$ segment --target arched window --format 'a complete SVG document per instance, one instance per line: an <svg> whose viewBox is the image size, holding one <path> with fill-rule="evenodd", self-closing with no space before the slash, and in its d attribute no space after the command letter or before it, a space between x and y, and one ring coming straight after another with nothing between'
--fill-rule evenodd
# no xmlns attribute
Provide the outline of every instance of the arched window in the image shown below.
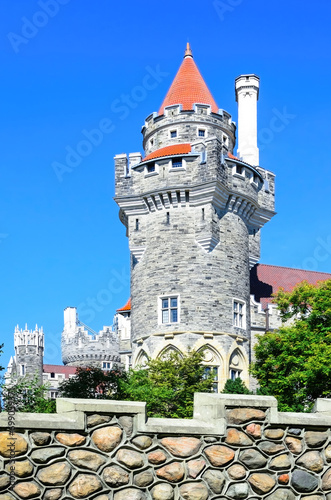
<svg viewBox="0 0 331 500"><path fill-rule="evenodd" d="M143 350L141 350L136 359L135 366L135 367L144 368L147 366L149 359L145 351Z"/></svg>
<svg viewBox="0 0 331 500"><path fill-rule="evenodd" d="M243 370L242 356L237 349L232 353L230 360L229 369L229 377L231 380L235 380L236 378L241 377L241 374Z"/></svg>
<svg viewBox="0 0 331 500"><path fill-rule="evenodd" d="M182 358L182 354L180 350L174 346L170 345L169 345L161 351L157 357L163 360L168 358L171 354L176 353L180 355Z"/></svg>
<svg viewBox="0 0 331 500"><path fill-rule="evenodd" d="M204 373L206 378L211 372L213 375L213 391L218 394L219 390L220 368L221 363L219 354L210 346L205 346L198 351L203 353L203 364L206 365Z"/></svg>

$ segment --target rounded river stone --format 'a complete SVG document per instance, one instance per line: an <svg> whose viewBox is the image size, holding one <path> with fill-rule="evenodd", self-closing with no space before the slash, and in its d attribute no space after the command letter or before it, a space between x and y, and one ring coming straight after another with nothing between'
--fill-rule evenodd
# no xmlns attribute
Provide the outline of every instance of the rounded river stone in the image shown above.
<svg viewBox="0 0 331 500"><path fill-rule="evenodd" d="M303 493L310 492L314 491L318 486L318 479L313 475L307 472L297 469L292 472L291 484L296 490Z"/></svg>
<svg viewBox="0 0 331 500"><path fill-rule="evenodd" d="M175 456L179 457L184 458L194 455L199 451L202 442L198 439L193 437L178 437L180 438L172 437L168 437L161 440L161 444L171 453Z"/></svg>
<svg viewBox="0 0 331 500"><path fill-rule="evenodd" d="M106 426L108 427L103 427L94 431L92 435L92 441L101 451L106 452L110 452L120 444L122 437L123 431L119 427L113 426Z"/></svg>
<svg viewBox="0 0 331 500"><path fill-rule="evenodd" d="M245 464L248 468L253 469L263 468L266 464L267 463L267 459L258 451L254 449L248 449L243 451L242 451L239 456L239 460Z"/></svg>
<svg viewBox="0 0 331 500"><path fill-rule="evenodd" d="M173 500L174 498L174 491L171 485L166 483L158 483L152 490L152 496L153 500Z"/></svg>

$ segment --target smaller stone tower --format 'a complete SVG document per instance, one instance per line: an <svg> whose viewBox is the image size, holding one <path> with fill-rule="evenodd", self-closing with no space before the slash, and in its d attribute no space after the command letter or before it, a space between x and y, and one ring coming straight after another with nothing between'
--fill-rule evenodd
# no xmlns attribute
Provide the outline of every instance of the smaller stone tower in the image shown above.
<svg viewBox="0 0 331 500"><path fill-rule="evenodd" d="M37 374L42 385L43 362L44 346L44 335L42 326L39 330L37 324L34 331L28 329L26 324L25 330L19 329L18 324L15 328L14 337L15 356L11 359L6 376L11 377L27 376L32 378Z"/></svg>
<svg viewBox="0 0 331 500"><path fill-rule="evenodd" d="M112 369L114 365L120 363L118 339L111 327L105 327L99 333L95 332L90 328L79 320L76 307L67 307L64 311L64 326L61 343L62 357L64 365L85 367L88 366L93 366L105 369L105 370Z"/></svg>

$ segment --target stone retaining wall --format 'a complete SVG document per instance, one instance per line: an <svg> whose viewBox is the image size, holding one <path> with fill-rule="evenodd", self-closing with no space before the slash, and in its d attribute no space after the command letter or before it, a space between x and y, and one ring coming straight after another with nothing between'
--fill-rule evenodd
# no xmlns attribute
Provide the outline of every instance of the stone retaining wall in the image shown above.
<svg viewBox="0 0 331 500"><path fill-rule="evenodd" d="M215 394L196 394L193 420L145 418L145 403L138 403L65 399L57 399L57 414L15 414L15 432L11 435L8 429L8 414L0 413L0 500L40 498L47 500L87 498L93 500L148 500L266 499L270 500L319 499L331 500L331 400L317 400L313 414L279 413L273 397L235 396Z"/></svg>

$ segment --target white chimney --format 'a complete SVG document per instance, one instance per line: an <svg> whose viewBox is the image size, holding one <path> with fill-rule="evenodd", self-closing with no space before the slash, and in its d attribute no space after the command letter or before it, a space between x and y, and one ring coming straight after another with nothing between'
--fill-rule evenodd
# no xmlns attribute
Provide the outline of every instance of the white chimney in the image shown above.
<svg viewBox="0 0 331 500"><path fill-rule="evenodd" d="M239 157L243 159L243 161L254 166L259 166L259 150L257 146L257 102L259 95L259 77L253 74L249 74L247 75L240 75L235 81L236 100L238 103L238 148L237 152Z"/></svg>

